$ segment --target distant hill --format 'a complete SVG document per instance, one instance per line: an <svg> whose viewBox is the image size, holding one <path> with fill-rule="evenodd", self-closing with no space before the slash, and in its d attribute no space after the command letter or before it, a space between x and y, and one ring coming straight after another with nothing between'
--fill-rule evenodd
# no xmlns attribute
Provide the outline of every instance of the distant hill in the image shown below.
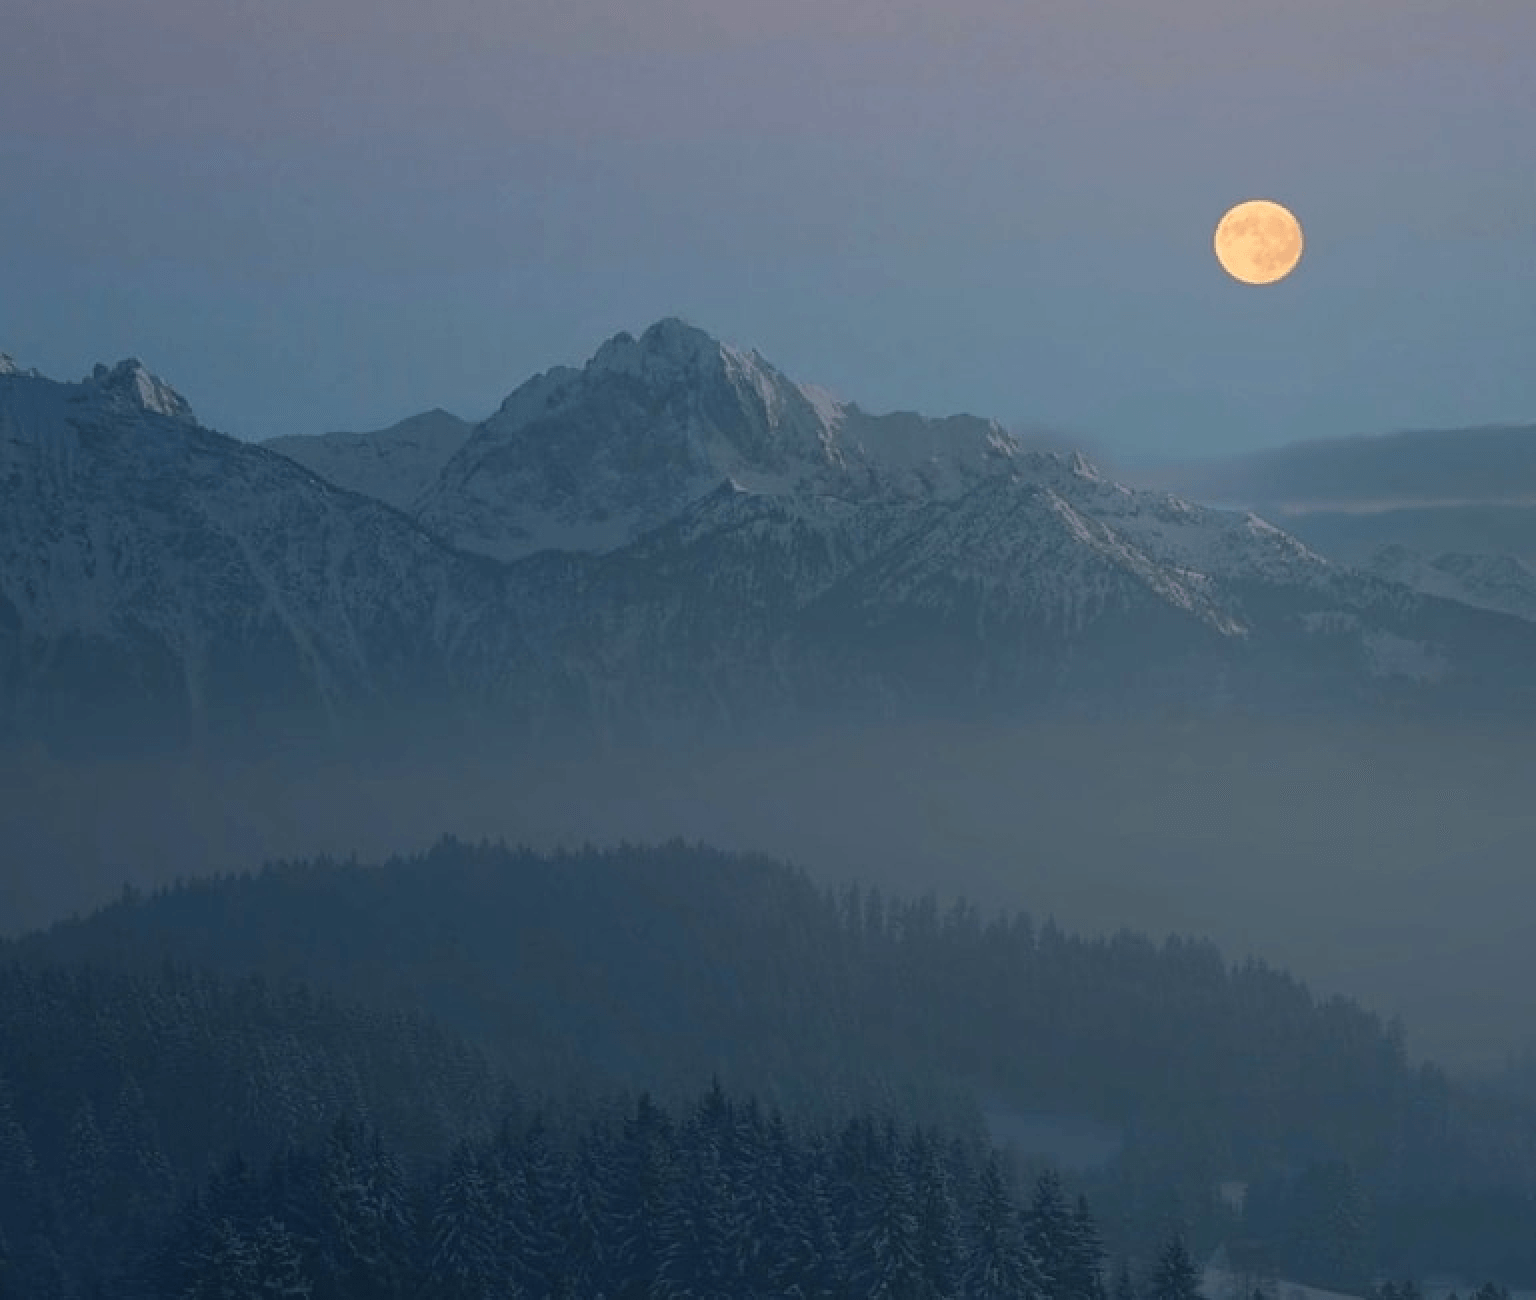
<svg viewBox="0 0 1536 1300"><path fill-rule="evenodd" d="M1536 506L1469 504L1375 509L1311 509L1297 513L1271 512L1286 528L1324 554L1346 564L1368 568L1378 552L1395 546L1426 556L1453 554L1480 557L1481 563L1512 559L1529 568L1536 568Z"/></svg>
<svg viewBox="0 0 1536 1300"><path fill-rule="evenodd" d="M1316 509L1371 509L1464 505L1536 505L1536 425L1416 431L1303 441L1249 453L1191 462L1141 474L1144 481L1200 499L1236 503L1293 514Z"/></svg>
<svg viewBox="0 0 1536 1300"><path fill-rule="evenodd" d="M180 966L128 972L93 966L17 965L0 963L0 1294L44 1300L87 1294L122 1297L156 1294L127 1287L117 1270L143 1257L165 1225L210 1184L228 1189L289 1150L323 1141L334 1124L365 1115L400 1158L417 1168L436 1160L456 1142L492 1134L515 1095L481 1055L422 1019L391 1010L344 1005L306 989L254 979L224 980Z"/></svg>

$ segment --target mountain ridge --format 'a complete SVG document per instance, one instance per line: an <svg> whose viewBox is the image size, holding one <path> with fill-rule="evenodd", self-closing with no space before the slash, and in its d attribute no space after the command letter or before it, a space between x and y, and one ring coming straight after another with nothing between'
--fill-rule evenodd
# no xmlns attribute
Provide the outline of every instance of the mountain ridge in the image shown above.
<svg viewBox="0 0 1536 1300"><path fill-rule="evenodd" d="M468 436L474 426L440 407L409 417L383 429L366 433L334 432L315 435L287 435L264 440L260 445L290 458L337 485L383 501L407 514L422 490L422 483L436 476Z"/></svg>
<svg viewBox="0 0 1536 1300"><path fill-rule="evenodd" d="M341 730L374 713L529 729L715 727L925 707L1020 711L1114 707L1375 707L1431 700L1526 706L1533 696L1536 626L1432 597L1332 562L1251 513L1226 512L1111 482L1082 455L1027 449L995 422L968 417L875 416L795 385L763 359L672 319L607 341L582 370L558 367L523 384L446 459L434 486L412 510L337 484L278 451L202 429L179 393L131 360L70 386L17 372L0 377L0 474L17 505L0 524L0 735L66 716L88 734L95 713L240 727L265 719ZM373 456L377 435L332 439L342 455ZM565 549L527 547L563 527ZM428 421L450 442L462 431L448 419Z"/></svg>

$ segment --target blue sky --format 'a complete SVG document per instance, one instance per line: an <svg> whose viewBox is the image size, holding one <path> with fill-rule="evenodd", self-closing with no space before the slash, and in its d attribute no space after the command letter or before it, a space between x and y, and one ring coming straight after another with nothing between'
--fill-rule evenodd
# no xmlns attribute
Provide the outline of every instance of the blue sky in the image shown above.
<svg viewBox="0 0 1536 1300"><path fill-rule="evenodd" d="M436 0L23 0L0 46L0 349L61 378L132 353L180 387L207 423L245 437L379 426L432 405L479 417L532 371L584 359L606 336L674 313L872 409L964 410L1052 428L1137 460L1245 448L1296 437L1536 418L1536 5L1529 0L854 0ZM1308 252L1293 278L1265 289L1230 282L1211 258L1210 233L1227 205L1254 195L1285 201L1305 223Z"/></svg>

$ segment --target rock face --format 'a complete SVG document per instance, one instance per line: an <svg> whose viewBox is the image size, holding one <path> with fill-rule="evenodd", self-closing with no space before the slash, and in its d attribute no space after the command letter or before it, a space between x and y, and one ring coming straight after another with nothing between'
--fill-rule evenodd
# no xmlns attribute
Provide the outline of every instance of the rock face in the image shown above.
<svg viewBox="0 0 1536 1300"><path fill-rule="evenodd" d="M162 380L150 373L137 358L122 361L111 367L98 363L82 385L102 408L119 411L129 416L138 413L161 416L167 419L190 424L197 423L192 409L183 396Z"/></svg>
<svg viewBox="0 0 1536 1300"><path fill-rule="evenodd" d="M379 434L284 441L283 454L203 430L176 391L131 361L66 385L7 368L0 385L0 736L342 730L382 718L485 725L530 737L542 727L625 731L813 722L840 715L1181 709L1263 711L1446 705L1528 709L1536 676L1536 625L1332 563L1254 515L1211 509L1111 482L1079 455L1027 451L991 421L866 415L674 320L610 340L583 369L555 369L524 384L471 433L433 416ZM402 510L409 487L441 455L437 476Z"/></svg>

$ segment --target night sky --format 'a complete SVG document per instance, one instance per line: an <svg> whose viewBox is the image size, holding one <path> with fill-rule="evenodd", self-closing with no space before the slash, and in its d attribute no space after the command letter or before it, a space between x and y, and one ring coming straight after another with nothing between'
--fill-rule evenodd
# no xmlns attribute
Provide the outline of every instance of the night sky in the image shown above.
<svg viewBox="0 0 1536 1300"><path fill-rule="evenodd" d="M0 348L58 378L77 378L96 361L136 355L184 391L206 423L244 437L380 426L434 405L477 419L534 370L583 360L607 335L676 313L872 410L968 411L1063 432L1131 459L1233 450L1305 436L1536 419L1536 7L1531 0L803 0L93 0L20 0L0 27ZM1239 286L1215 265L1210 234L1226 207L1249 196L1281 200L1304 222L1308 251L1293 277L1264 289Z"/></svg>

